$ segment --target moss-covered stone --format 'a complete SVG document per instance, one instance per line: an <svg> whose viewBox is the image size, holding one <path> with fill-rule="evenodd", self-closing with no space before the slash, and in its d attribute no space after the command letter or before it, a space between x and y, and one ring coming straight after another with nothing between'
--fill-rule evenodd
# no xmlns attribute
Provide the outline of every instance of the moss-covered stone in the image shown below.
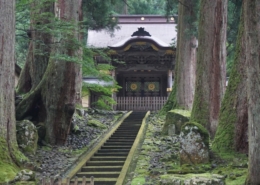
<svg viewBox="0 0 260 185"><path fill-rule="evenodd" d="M181 128L185 123L189 121L190 115L190 111L177 109L175 109L170 111L169 111L166 116L166 120L162 131L163 134L173 135L171 134L180 134Z"/></svg>
<svg viewBox="0 0 260 185"><path fill-rule="evenodd" d="M170 174L165 175L161 175L160 178L162 179L160 185L198 185L202 184L209 185L223 185L225 184L225 180L224 176L219 175L215 174L205 173L203 174L196 174L178 175L168 175Z"/></svg>
<svg viewBox="0 0 260 185"><path fill-rule="evenodd" d="M14 180L14 181L18 182L19 181L20 183L25 182L29 183L27 182L29 181L33 181L37 180L35 178L35 172L32 171L27 169L24 169L22 170L18 173L17 174Z"/></svg>
<svg viewBox="0 0 260 185"><path fill-rule="evenodd" d="M37 149L38 137L37 129L33 123L28 120L24 120L20 122L18 122L16 123L17 131L17 139L18 145L22 150L25 153L31 154L35 154Z"/></svg>
<svg viewBox="0 0 260 185"><path fill-rule="evenodd" d="M206 129L201 125L197 123L191 122L189 122L182 126L180 137L180 164L195 164L208 163L209 161L209 135Z"/></svg>
<svg viewBox="0 0 260 185"><path fill-rule="evenodd" d="M102 129L106 129L107 127L107 126L103 124L99 121L95 119L92 119L88 121L88 125L90 126L97 127Z"/></svg>
<svg viewBox="0 0 260 185"><path fill-rule="evenodd" d="M187 174L194 173L198 174L200 173L204 173L208 172L211 168L211 164L207 163L209 164L197 164L193 165L189 164L184 164L180 166L177 168L168 170L167 173L170 174Z"/></svg>
<svg viewBox="0 0 260 185"><path fill-rule="evenodd" d="M131 183L131 185L141 185L145 184L145 177L136 177L136 179L135 177Z"/></svg>
<svg viewBox="0 0 260 185"><path fill-rule="evenodd" d="M20 182L16 182L15 185L37 185L37 182L33 181L18 181Z"/></svg>

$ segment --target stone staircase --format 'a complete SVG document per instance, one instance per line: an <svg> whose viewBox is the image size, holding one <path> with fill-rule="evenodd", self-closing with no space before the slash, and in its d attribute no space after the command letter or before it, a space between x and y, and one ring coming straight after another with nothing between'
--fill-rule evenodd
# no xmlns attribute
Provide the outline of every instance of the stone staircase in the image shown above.
<svg viewBox="0 0 260 185"><path fill-rule="evenodd" d="M103 145L86 163L76 175L74 175L78 177L78 182L81 182L84 175L88 180L92 176L94 176L94 185L115 185L117 181L124 164L127 158L129 152L136 138L138 132L142 123L142 119L145 117L145 112L133 112L126 118L118 128L111 136ZM71 181L71 183L74 183L74 177Z"/></svg>

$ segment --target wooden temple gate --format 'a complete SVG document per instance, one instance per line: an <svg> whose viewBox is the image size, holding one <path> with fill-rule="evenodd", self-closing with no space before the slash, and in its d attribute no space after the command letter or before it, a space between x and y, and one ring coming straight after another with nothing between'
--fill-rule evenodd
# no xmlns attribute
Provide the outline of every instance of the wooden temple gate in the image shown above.
<svg viewBox="0 0 260 185"><path fill-rule="evenodd" d="M99 64L105 63L105 64L109 63L113 65L114 69L111 73L113 78L122 88L112 95L117 104L114 106L114 110L131 110L144 111L151 110L153 111L160 110L167 100L169 94L172 89L173 81L173 71L175 63L175 54L176 48L172 47L169 43L166 43L156 37L154 37L142 27L139 27L131 36L131 37L123 35L129 30L124 28L124 24L128 26L137 20L137 17L122 17L122 20L119 19L119 23L121 23L123 36L118 33L118 38L128 37L111 46L107 46L111 49L107 52L112 60L108 61L101 56L95 56L96 63ZM146 27L149 27L151 32L152 30L154 34L159 25L164 25L160 28L175 28L174 26L170 26L175 22L167 22L166 18L155 16L150 16L147 20ZM143 22L138 22L138 24L144 24L144 20ZM99 33L95 33L96 36Z"/></svg>

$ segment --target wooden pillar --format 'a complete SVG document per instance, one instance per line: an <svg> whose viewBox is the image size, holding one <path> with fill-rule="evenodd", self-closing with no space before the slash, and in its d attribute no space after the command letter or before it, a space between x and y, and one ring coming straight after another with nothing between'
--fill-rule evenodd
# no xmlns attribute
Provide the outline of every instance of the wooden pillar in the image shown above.
<svg viewBox="0 0 260 185"><path fill-rule="evenodd" d="M172 90L172 86L173 84L172 79L173 73L172 75L172 70L168 70L168 74L167 87L167 94L169 95Z"/></svg>

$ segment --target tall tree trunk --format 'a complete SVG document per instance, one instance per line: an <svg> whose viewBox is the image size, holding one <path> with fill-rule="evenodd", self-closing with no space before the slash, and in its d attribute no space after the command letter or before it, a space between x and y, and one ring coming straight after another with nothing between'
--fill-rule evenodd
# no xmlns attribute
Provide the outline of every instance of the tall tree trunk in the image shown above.
<svg viewBox="0 0 260 185"><path fill-rule="evenodd" d="M124 0L124 14L127 15L128 15L128 4L127 0Z"/></svg>
<svg viewBox="0 0 260 185"><path fill-rule="evenodd" d="M196 32L194 27L194 23L197 19L196 12L198 11L196 7L197 0L180 0L178 10L179 14L178 19L177 54L177 58L175 68L175 72L173 89L169 97L167 102L162 110L164 111L168 111L174 108L183 108L189 110L191 110L193 102L195 87L195 79L196 73L195 75L196 63L196 54L197 40L195 36Z"/></svg>
<svg viewBox="0 0 260 185"><path fill-rule="evenodd" d="M196 0L191 1L189 0L182 0L179 4L181 12L180 20L179 18L178 22L179 28L178 33L179 35L177 43L177 64L178 62L175 78L176 89L177 91L176 95L176 99L178 107L185 108L183 109L191 110L193 102L195 86L195 80L196 76L195 72L196 66L196 56L197 40L195 36L194 23L195 22L194 17L196 17L196 13L197 13L195 4L198 3Z"/></svg>
<svg viewBox="0 0 260 185"><path fill-rule="evenodd" d="M36 87L42 79L47 67L49 60L51 49L51 44L52 36L49 30L43 29L42 30L42 26L45 26L51 29L50 22L51 24L51 18L50 14L54 14L53 2L36 0L31 3L31 27L28 31L28 35L30 38L30 42L28 50L27 59L25 66L22 71L17 87L17 93L26 93L36 88Z"/></svg>
<svg viewBox="0 0 260 185"><path fill-rule="evenodd" d="M194 100L191 117L191 120L199 123L205 126L210 132L211 137L214 137L216 131L218 120L219 113L220 109L220 103L224 94L226 78L226 36L227 14L227 0L201 0L200 9L200 19L199 23L198 44L198 51L196 73L196 83Z"/></svg>
<svg viewBox="0 0 260 185"><path fill-rule="evenodd" d="M15 18L14 13L15 5L15 1L5 0L0 0L0 143L1 147L0 150L1 154L0 161L0 165L3 165L9 166L13 163L19 164L17 157L18 148L16 140L16 127L15 112L14 101L15 71L14 49L15 41ZM5 167L1 166L0 169Z"/></svg>
<svg viewBox="0 0 260 185"><path fill-rule="evenodd" d="M248 106L248 118L249 152L249 170L248 175L247 184L254 185L259 185L260 183L260 137L260 76L260 30L260 13L259 15L260 9L260 0L249 0L244 2L245 8L245 23L246 45L246 51L247 73L248 77L247 84Z"/></svg>
<svg viewBox="0 0 260 185"><path fill-rule="evenodd" d="M238 36L237 41L236 52L229 80L227 89L225 93L224 98L221 105L218 128L212 146L213 150L220 152L224 152L231 151L247 153L248 151L248 136L247 132L248 128L248 119L247 98L247 94L246 83L247 79L246 68L245 38L244 13L244 9L242 9Z"/></svg>
<svg viewBox="0 0 260 185"><path fill-rule="evenodd" d="M52 71L53 71L47 82L45 86L45 90L42 94L43 97L46 96L45 107L52 107L52 109L47 109L47 131L46 140L51 143L62 144L66 141L67 135L70 128L71 119L74 112L77 98L77 84L78 78L81 78L80 71L80 65L76 63L63 61L59 60L51 60ZM55 5L56 16L62 20L67 21L74 21L78 22L80 17L79 13L81 9L81 0L77 0L77 2L74 0L59 0ZM63 51L53 48L54 53L56 52L61 54L66 53L72 57L77 55L78 50L74 50L68 43L73 43L73 39L79 39L80 37L79 33L75 31L75 32L70 35L65 35L66 39L66 43L64 42L65 47Z"/></svg>
<svg viewBox="0 0 260 185"><path fill-rule="evenodd" d="M62 38L52 36L52 43L60 43L60 47L55 45L51 49L50 57L48 63L48 65L41 80L36 87L26 94L25 97L17 107L17 118L22 119L29 115L34 115L35 122L44 122L46 126L46 141L52 144L63 144L66 140L70 127L71 119L75 109L75 105L80 97L80 91L78 82L80 82L81 76L80 64L72 61L75 57L81 58L82 52L76 44L78 40L82 38L78 30L78 24L81 14L81 0L59 0L53 4L56 17L65 22L70 22L73 29L65 30L60 33ZM59 56L64 56L68 59L66 60Z"/></svg>

